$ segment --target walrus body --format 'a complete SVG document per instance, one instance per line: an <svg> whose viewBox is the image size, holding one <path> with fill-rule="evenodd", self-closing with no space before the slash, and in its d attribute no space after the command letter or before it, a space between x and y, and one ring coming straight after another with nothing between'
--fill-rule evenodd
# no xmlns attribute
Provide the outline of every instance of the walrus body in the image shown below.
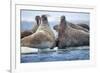
<svg viewBox="0 0 100 73"><path fill-rule="evenodd" d="M68 22L66 23L70 24L68 25L75 29L82 30L86 32L90 32L89 31L88 25L84 24L75 24ZM60 27L58 26L60 25L56 25L52 28L54 28L54 30L58 31Z"/></svg>
<svg viewBox="0 0 100 73"><path fill-rule="evenodd" d="M78 30L74 28L73 28L68 24L70 23L67 23L66 19L65 21L65 16L63 16L62 15L61 20L59 27L60 26L58 33L58 37L57 41L58 43L57 44L58 48L62 48L62 49L67 47L78 46L89 45L89 33L82 30Z"/></svg>
<svg viewBox="0 0 100 73"><path fill-rule="evenodd" d="M36 21L36 25L35 23L32 29L33 30L26 30L22 32L21 33L21 39L34 33L35 33L39 26L40 22L40 16L36 16L35 19Z"/></svg>
<svg viewBox="0 0 100 73"><path fill-rule="evenodd" d="M29 36L24 38L21 40L22 46L25 46L34 48L38 48L42 49L47 48L52 48L54 43L55 37L53 32L50 27L48 23L47 17L44 15L42 15L41 20L42 22L39 26L36 32L33 34Z"/></svg>
<svg viewBox="0 0 100 73"><path fill-rule="evenodd" d="M26 30L26 31L21 32L21 39L32 34L32 31L30 31Z"/></svg>
<svg viewBox="0 0 100 73"><path fill-rule="evenodd" d="M86 24L81 24L83 23L79 24L76 24L82 27L87 29L88 31L90 29L88 25Z"/></svg>
<svg viewBox="0 0 100 73"><path fill-rule="evenodd" d="M69 25L70 26L75 29L82 30L86 32L89 32L89 30L83 27L81 26L83 25L72 24L74 23L67 22Z"/></svg>

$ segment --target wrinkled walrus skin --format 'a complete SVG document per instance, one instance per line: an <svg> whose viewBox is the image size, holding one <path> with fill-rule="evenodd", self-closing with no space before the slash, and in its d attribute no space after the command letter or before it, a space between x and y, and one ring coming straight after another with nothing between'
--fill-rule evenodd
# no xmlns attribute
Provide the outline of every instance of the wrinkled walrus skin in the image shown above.
<svg viewBox="0 0 100 73"><path fill-rule="evenodd" d="M63 49L67 47L80 46L89 45L89 33L82 30L80 30L73 28L68 24L70 23L67 23L66 19L65 21L65 16L61 16L61 21L59 26L60 26L59 30L58 31L58 40L57 38L58 42L58 48L62 48Z"/></svg>
<svg viewBox="0 0 100 73"><path fill-rule="evenodd" d="M68 25L75 29L82 30L86 32L89 32L89 26L86 24L75 24L68 22L66 23L70 24ZM60 27L59 25L55 25L53 28L55 31L56 29L57 33Z"/></svg>
<svg viewBox="0 0 100 73"><path fill-rule="evenodd" d="M42 15L41 19L41 23L38 28L36 32L33 34L27 37L26 37L21 40L22 46L26 46L29 47L42 49L47 48L52 48L54 44L55 40L55 38L54 34L49 25L48 22L46 15Z"/></svg>

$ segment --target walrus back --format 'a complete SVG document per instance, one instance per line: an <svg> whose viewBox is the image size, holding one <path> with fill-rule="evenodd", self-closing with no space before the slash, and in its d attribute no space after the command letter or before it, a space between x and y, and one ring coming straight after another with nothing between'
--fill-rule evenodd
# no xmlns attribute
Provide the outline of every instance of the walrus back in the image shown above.
<svg viewBox="0 0 100 73"><path fill-rule="evenodd" d="M66 31L68 32L64 33L68 35L65 35L66 40L65 38L66 42L70 43L66 46L78 46L89 45L89 33L86 32L81 30L73 29L70 28L70 29Z"/></svg>

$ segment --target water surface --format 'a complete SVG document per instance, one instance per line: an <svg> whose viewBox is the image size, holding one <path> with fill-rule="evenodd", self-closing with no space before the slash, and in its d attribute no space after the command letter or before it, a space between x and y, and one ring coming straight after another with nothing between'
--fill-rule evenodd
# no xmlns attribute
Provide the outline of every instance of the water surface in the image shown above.
<svg viewBox="0 0 100 73"><path fill-rule="evenodd" d="M76 49L64 50L62 50L50 52L46 52L36 53L30 53L24 54L26 53L22 54L21 55L21 63L25 63L34 62L45 62L58 61L67 61L80 60L89 60L90 55L89 48L85 48L81 49L77 48L79 49L74 48Z"/></svg>

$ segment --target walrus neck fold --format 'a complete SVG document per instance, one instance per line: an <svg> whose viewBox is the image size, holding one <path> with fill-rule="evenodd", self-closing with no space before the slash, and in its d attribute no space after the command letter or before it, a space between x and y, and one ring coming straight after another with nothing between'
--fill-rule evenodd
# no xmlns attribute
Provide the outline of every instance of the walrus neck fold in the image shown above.
<svg viewBox="0 0 100 73"><path fill-rule="evenodd" d="M48 23L48 21L42 21L42 24L47 25Z"/></svg>

